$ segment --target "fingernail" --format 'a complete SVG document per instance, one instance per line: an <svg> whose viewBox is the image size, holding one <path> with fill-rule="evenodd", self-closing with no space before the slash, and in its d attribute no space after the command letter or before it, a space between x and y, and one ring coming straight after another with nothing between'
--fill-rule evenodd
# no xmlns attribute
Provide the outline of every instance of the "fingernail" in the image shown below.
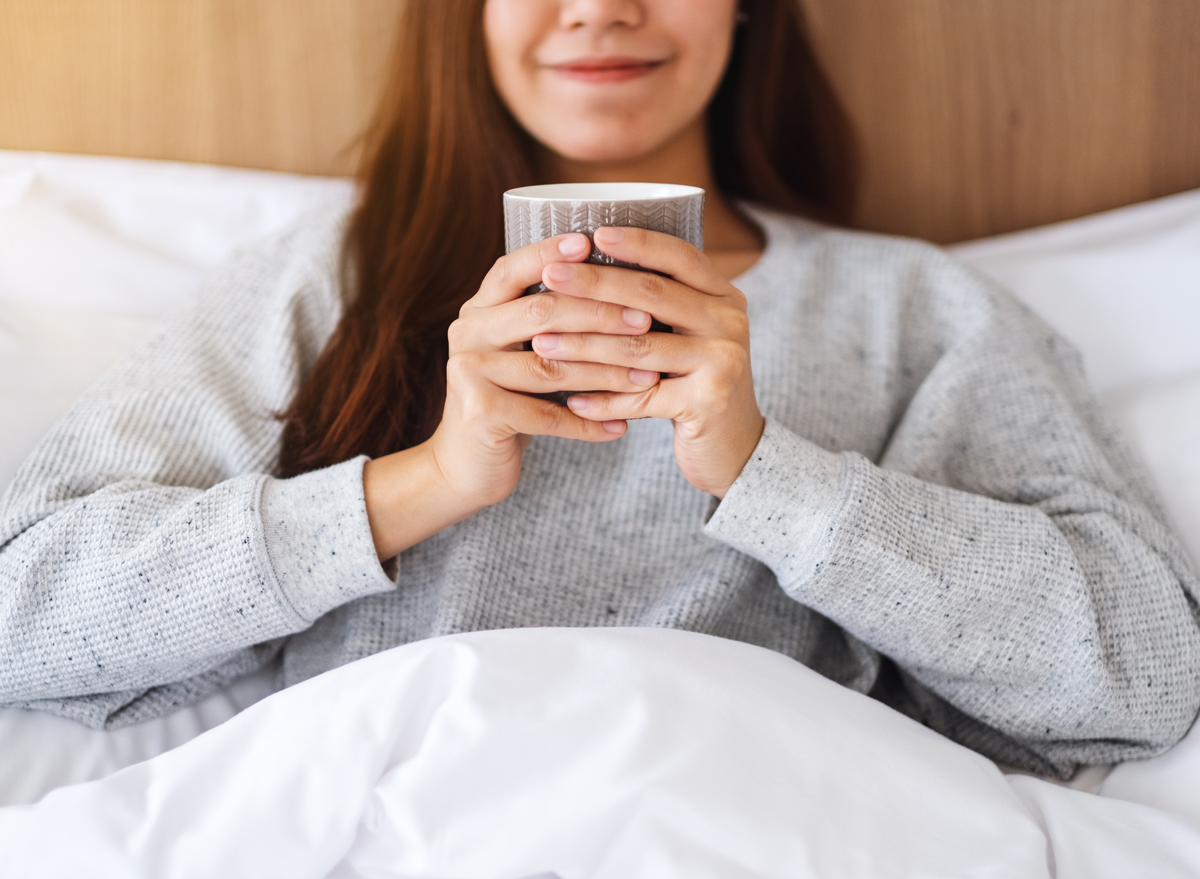
<svg viewBox="0 0 1200 879"><path fill-rule="evenodd" d="M631 308L623 308L623 318L626 324L632 327L642 328L650 322L651 317L647 312Z"/></svg>
<svg viewBox="0 0 1200 879"><path fill-rule="evenodd" d="M589 408L591 401L589 397L585 395L573 395L568 398L567 403L568 407L574 411L581 411Z"/></svg>
<svg viewBox="0 0 1200 879"><path fill-rule="evenodd" d="M548 266L546 270L547 277L552 281L557 282L564 282L569 281L575 277L576 273L576 267L572 264L566 264L556 263Z"/></svg>
<svg viewBox="0 0 1200 879"><path fill-rule="evenodd" d="M650 371L638 369L631 369L629 373L629 377L632 383L641 386L649 386L654 384L658 378L658 373Z"/></svg>
<svg viewBox="0 0 1200 879"><path fill-rule="evenodd" d="M581 256L590 251L590 245L586 237L581 234L572 234L561 240L558 245L558 249L562 255L573 258Z"/></svg>
<svg viewBox="0 0 1200 879"><path fill-rule="evenodd" d="M602 423L603 427L607 432L616 434L624 431L625 427L625 421L607 421Z"/></svg>
<svg viewBox="0 0 1200 879"><path fill-rule="evenodd" d="M617 227L601 227L595 231L594 238L598 243L611 245L620 243L624 239L625 233L624 229Z"/></svg>
<svg viewBox="0 0 1200 879"><path fill-rule="evenodd" d="M539 350L548 352L553 351L559 348L561 340L561 334L555 334L549 333L547 334L539 334L533 337L534 346Z"/></svg>

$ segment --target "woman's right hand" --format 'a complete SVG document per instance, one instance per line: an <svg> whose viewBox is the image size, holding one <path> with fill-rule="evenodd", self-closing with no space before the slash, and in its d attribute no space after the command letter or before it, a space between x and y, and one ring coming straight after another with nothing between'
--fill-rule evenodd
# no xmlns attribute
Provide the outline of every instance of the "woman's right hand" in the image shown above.
<svg viewBox="0 0 1200 879"><path fill-rule="evenodd" d="M582 419L567 408L529 394L566 390L644 391L659 381L658 373L603 364L545 360L522 344L540 333L598 333L633 336L650 330L650 314L608 303L550 292L522 298L525 289L541 280L547 265L585 260L591 244L583 234L573 233L536 242L498 260L475 295L463 307L448 333L447 392L442 420L432 438L418 446L368 462L364 471L364 489L368 516L379 559L385 560L446 527L508 497L519 480L523 451L531 435L546 435L596 442L617 440L628 430L625 421L599 422Z"/></svg>

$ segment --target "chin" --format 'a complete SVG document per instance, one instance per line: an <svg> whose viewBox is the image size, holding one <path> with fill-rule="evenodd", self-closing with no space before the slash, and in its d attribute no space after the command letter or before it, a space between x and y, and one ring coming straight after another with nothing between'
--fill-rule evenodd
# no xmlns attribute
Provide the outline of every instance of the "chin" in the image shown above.
<svg viewBox="0 0 1200 879"><path fill-rule="evenodd" d="M647 137L644 131L631 133L626 127L617 128L603 127L585 130L570 138L542 139L543 143L550 149L569 160L584 163L613 164L634 161L654 152L669 138L665 137Z"/></svg>

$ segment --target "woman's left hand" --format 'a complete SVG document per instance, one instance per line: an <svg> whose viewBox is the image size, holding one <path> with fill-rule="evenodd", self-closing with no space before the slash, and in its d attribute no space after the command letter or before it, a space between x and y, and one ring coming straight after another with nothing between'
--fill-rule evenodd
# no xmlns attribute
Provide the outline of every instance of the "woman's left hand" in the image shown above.
<svg viewBox="0 0 1200 879"><path fill-rule="evenodd" d="M682 473L694 487L721 498L738 477L760 439L765 424L756 402L751 372L746 297L721 276L703 253L677 237L635 228L601 228L593 236L598 249L611 256L670 276L588 264L555 263L544 268L543 283L556 292L642 310L674 328L674 332L623 336L600 334L544 334L533 337L533 349L545 359L600 363L665 373L670 376L644 391L626 393L600 392L573 395L567 402L573 413L590 420L608 421L656 417L674 421L674 453Z"/></svg>

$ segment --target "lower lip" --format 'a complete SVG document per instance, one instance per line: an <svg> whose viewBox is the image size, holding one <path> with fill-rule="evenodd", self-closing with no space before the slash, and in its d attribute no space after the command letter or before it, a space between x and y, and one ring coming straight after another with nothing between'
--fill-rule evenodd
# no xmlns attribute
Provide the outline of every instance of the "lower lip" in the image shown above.
<svg viewBox="0 0 1200 879"><path fill-rule="evenodd" d="M556 71L567 78L581 82L594 84L624 82L646 76L658 68L659 64L643 64L606 68L556 67Z"/></svg>

